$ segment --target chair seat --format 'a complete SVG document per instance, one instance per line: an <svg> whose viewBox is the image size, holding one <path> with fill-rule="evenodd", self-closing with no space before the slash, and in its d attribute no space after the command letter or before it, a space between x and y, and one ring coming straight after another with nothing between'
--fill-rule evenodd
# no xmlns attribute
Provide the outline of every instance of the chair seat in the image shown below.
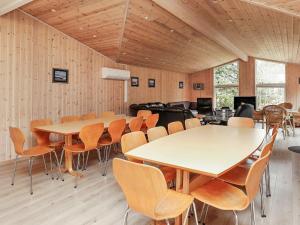
<svg viewBox="0 0 300 225"><path fill-rule="evenodd" d="M240 166L237 166L221 176L218 178L228 183L240 186L245 186L246 180L249 170L249 168Z"/></svg>
<svg viewBox="0 0 300 225"><path fill-rule="evenodd" d="M68 146L65 147L65 151L68 151L74 153L84 152L86 151L84 145L85 144L79 143L81 144L76 144Z"/></svg>
<svg viewBox="0 0 300 225"><path fill-rule="evenodd" d="M25 149L23 155L26 156L39 156L44 155L53 151L54 149L47 146L37 146L30 148L26 150Z"/></svg>
<svg viewBox="0 0 300 225"><path fill-rule="evenodd" d="M187 209L189 208L193 201L193 197L189 195L180 193L173 190L168 190L166 197L161 200L157 205L155 209L155 212L156 218L151 218L157 220L161 220L178 217L180 215Z"/></svg>
<svg viewBox="0 0 300 225"><path fill-rule="evenodd" d="M113 144L112 141L111 137L109 136L105 136L107 137L100 138L99 142L98 143L99 146L104 146Z"/></svg>
<svg viewBox="0 0 300 225"><path fill-rule="evenodd" d="M55 142L51 142L48 146L52 148L62 148L64 145L64 141L57 141Z"/></svg>
<svg viewBox="0 0 300 225"><path fill-rule="evenodd" d="M240 189L220 180L216 179L201 186L197 189L191 193L196 199L204 203L219 209L224 210L235 210L240 211L245 209L249 206L249 201L245 193Z"/></svg>
<svg viewBox="0 0 300 225"><path fill-rule="evenodd" d="M167 183L168 183L175 179L176 177L176 169L170 167L164 166L160 167L159 167L163 174Z"/></svg>

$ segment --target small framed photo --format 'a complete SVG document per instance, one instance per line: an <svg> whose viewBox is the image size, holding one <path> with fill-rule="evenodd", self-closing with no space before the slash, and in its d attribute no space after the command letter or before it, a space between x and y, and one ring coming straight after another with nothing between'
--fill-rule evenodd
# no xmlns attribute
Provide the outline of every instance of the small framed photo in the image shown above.
<svg viewBox="0 0 300 225"><path fill-rule="evenodd" d="M131 77L131 86L134 87L139 87L139 77Z"/></svg>
<svg viewBox="0 0 300 225"><path fill-rule="evenodd" d="M52 77L52 82L55 83L68 83L68 77L69 73L67 69L63 69L53 68Z"/></svg>
<svg viewBox="0 0 300 225"><path fill-rule="evenodd" d="M155 88L155 79L148 79L148 87L151 88Z"/></svg>
<svg viewBox="0 0 300 225"><path fill-rule="evenodd" d="M183 89L184 87L184 82L183 81L179 81L179 89Z"/></svg>

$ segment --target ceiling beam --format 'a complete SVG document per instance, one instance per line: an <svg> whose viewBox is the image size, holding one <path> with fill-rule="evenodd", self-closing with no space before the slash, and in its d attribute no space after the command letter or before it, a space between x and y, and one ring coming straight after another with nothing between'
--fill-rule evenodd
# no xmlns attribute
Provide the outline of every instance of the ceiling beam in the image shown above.
<svg viewBox="0 0 300 225"><path fill-rule="evenodd" d="M32 1L33 0L1 0L0 3L0 16L1 16L20 7Z"/></svg>
<svg viewBox="0 0 300 225"><path fill-rule="evenodd" d="M248 55L241 50L226 37L224 35L214 28L198 13L194 11L192 7L189 6L188 1L178 0L171 0L173 1L165 0L151 0L159 6L175 16L196 30L206 36L210 39L214 41L224 48L232 53L236 56L244 61L248 61Z"/></svg>
<svg viewBox="0 0 300 225"><path fill-rule="evenodd" d="M280 6L288 3L281 3L281 5L278 3L272 3L272 1L268 0L270 1L252 0L241 0L241 1L258 6L268 9L283 13L293 16L298 17L300 17L300 15L299 11L293 10L293 8L289 6L285 7ZM298 0L299 1L298 5L300 2L300 1Z"/></svg>

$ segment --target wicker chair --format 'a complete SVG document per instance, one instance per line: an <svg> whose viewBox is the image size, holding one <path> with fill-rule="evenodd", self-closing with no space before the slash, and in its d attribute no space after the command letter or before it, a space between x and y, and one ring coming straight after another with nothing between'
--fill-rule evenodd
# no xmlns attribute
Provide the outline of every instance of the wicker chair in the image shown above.
<svg viewBox="0 0 300 225"><path fill-rule="evenodd" d="M288 102L285 102L277 105L280 106L284 108L289 110L293 108L293 104Z"/></svg>
<svg viewBox="0 0 300 225"><path fill-rule="evenodd" d="M276 105L268 105L263 108L263 111L266 122L266 133L268 134L270 129L276 127L274 126L279 126L277 127L282 128L284 137L285 139L287 132L287 128L286 119L287 113L286 109L280 106Z"/></svg>
<svg viewBox="0 0 300 225"><path fill-rule="evenodd" d="M254 111L253 114L253 119L255 123L260 122L262 123L262 129L264 129L264 123L265 125L264 116L263 110L259 110L261 111Z"/></svg>

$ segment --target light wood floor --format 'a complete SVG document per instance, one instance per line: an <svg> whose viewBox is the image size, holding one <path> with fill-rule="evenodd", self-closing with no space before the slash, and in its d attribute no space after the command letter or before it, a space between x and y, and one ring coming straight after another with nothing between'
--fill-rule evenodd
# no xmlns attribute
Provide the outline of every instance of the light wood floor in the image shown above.
<svg viewBox="0 0 300 225"><path fill-rule="evenodd" d="M46 176L43 172L43 167L41 163L37 162L34 166L33 173L34 193L31 197L29 193L29 180L27 172L27 162L20 163L17 172L15 186L10 186L13 163L7 162L0 165L0 225L17 224L25 225L60 224L85 225L91 224L112 225L122 224L122 217L124 213L126 205L123 195L115 181L112 175L111 166L106 177L102 177L100 170L96 160L91 160L85 177L79 181L79 188L73 189L73 177L66 174L64 182L56 180L51 180L50 176ZM291 153L286 148L291 145L300 145L300 129L298 129L295 137L289 137L284 141L280 133L276 142L274 153L272 157L271 166L272 196L266 200L266 208L267 218L261 218L259 212L259 198L257 198L257 210L256 217L257 225L300 225L300 154ZM210 208L206 224L213 225L229 225L234 223L234 219L231 212L224 212L216 209ZM150 223L149 219L132 211L129 216L129 221L128 225L142 225ZM250 217L250 210L238 213L240 225L249 225Z"/></svg>

